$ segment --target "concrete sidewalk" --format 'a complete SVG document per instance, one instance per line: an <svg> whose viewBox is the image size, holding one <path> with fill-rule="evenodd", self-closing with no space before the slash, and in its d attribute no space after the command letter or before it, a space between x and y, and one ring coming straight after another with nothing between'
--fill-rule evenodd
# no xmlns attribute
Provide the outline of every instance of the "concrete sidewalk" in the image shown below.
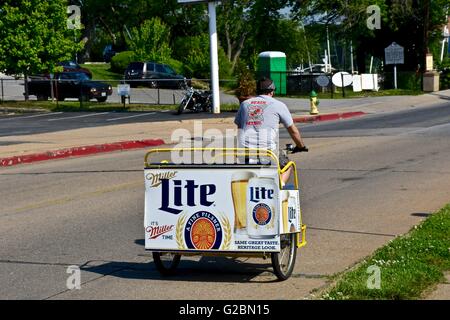
<svg viewBox="0 0 450 320"><path fill-rule="evenodd" d="M65 149L70 148L78 148L82 146L94 146L113 143L154 139L161 139L167 144L172 143L172 134L178 129L188 130L197 136L203 132L194 132L194 120L179 120L174 116L173 121L136 123L93 127L21 136L9 136L1 138L2 146L0 146L0 159ZM448 101L450 106L450 90L418 96L401 96L330 100L322 100L319 109L322 120L336 120L339 114L347 112L359 112L373 114L400 111L416 107L422 107ZM224 113L222 117L217 116L202 120L202 130L217 129L223 132L227 129L235 129L233 113ZM287 104L297 122L302 122L309 117L309 99L278 98Z"/></svg>
<svg viewBox="0 0 450 320"><path fill-rule="evenodd" d="M438 285L436 289L429 294L426 298L428 300L450 300L450 272L449 272L445 274L445 278L446 278L445 282Z"/></svg>

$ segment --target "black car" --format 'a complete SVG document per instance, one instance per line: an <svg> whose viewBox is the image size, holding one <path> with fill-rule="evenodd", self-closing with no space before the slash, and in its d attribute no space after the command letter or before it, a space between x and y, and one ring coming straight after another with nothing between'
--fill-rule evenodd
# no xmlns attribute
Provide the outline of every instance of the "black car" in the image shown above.
<svg viewBox="0 0 450 320"><path fill-rule="evenodd" d="M64 72L55 74L53 89L54 97L63 102L65 98L77 98L84 101L95 99L99 102L105 102L112 93L112 86L106 83L90 80L86 74L81 72ZM28 83L29 95L36 95L38 100L47 100L51 95L51 87L50 80L46 79L42 79L38 80L33 80Z"/></svg>
<svg viewBox="0 0 450 320"><path fill-rule="evenodd" d="M148 86L152 88L183 88L185 81L185 77L176 73L169 65L152 62L132 62L127 67L124 74L124 78L131 87L144 86Z"/></svg>

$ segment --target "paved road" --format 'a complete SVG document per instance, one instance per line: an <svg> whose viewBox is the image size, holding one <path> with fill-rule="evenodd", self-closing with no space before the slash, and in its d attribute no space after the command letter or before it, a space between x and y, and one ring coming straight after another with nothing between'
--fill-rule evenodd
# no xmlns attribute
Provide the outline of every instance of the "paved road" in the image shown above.
<svg viewBox="0 0 450 320"><path fill-rule="evenodd" d="M300 252L293 278L284 282L274 282L269 261L249 259L184 258L180 266L180 274L173 278L162 278L156 271L151 258L143 251L143 185L142 166L144 151L125 152L0 169L0 285L0 298L65 299L123 298L134 299L215 299L296 299L309 298L312 289L325 285L329 275L343 270L399 234L404 233L429 214L450 200L450 123L445 116L448 106L440 106L425 112L414 110L397 118L391 116L371 116L350 120L302 127L311 152L293 157L301 169L300 176L302 183L302 205L305 223L309 226L307 247ZM82 266L82 290L68 291L66 287L68 265Z"/></svg>
<svg viewBox="0 0 450 320"><path fill-rule="evenodd" d="M0 137L13 136L19 136L83 128L96 127L132 123L147 123L154 122L175 121L191 119L202 119L230 117L234 117L234 113L228 112L219 115L215 115L203 113L185 113L181 115L175 115L172 110L164 110L166 111L144 112L63 112L41 113L11 116L0 115Z"/></svg>
<svg viewBox="0 0 450 320"><path fill-rule="evenodd" d="M42 113L10 116L0 113L0 137L13 136L21 136L25 135L59 131L82 128L131 123L140 123L157 122L192 119L200 119L228 117L234 117L235 114L231 112L226 112L219 115L200 113L188 113L180 115L175 115L173 111L165 110L166 111L144 112L64 112ZM358 134L365 135L371 135L374 129L376 134L380 134L378 129L388 129L381 134L385 134L390 130L403 130L402 124L408 125L411 121L416 122L422 122L426 121L432 124L436 122L441 123L449 122L450 116L449 107L449 102L442 102L431 107L423 108L419 108L398 112L392 115L374 115L369 117L367 121L357 123L358 127L353 127L352 121L347 127L340 124L331 124L319 126L320 129L305 129L305 132L316 132L320 131L320 136L329 136L335 134L335 128L339 127L339 135L346 134L342 131L346 128L351 130L350 135L354 134L356 129L361 129ZM0 146L3 144L0 139ZM340 107L336 105L336 110Z"/></svg>

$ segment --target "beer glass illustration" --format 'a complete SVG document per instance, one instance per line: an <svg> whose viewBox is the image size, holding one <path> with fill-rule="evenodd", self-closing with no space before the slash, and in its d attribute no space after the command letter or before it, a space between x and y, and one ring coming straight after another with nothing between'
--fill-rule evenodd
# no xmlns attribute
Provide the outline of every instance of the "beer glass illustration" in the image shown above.
<svg viewBox="0 0 450 320"><path fill-rule="evenodd" d="M249 180L256 175L251 172L239 172L232 175L231 182L231 187L234 209L235 216L234 229L235 234L243 234L246 232L247 222L247 189Z"/></svg>
<svg viewBox="0 0 450 320"><path fill-rule="evenodd" d="M283 229L283 233L288 233L289 227L288 207L289 193L289 191L283 190L282 193L282 215Z"/></svg>

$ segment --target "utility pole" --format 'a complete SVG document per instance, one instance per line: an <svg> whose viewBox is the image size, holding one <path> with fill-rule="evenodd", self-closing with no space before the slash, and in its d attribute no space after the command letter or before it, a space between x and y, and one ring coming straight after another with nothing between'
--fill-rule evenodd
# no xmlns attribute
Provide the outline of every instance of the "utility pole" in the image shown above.
<svg viewBox="0 0 450 320"><path fill-rule="evenodd" d="M328 58L328 62L329 70L330 74L332 72L331 59L330 42L329 36L329 32L328 21L327 23L326 29L327 37L327 42Z"/></svg>
<svg viewBox="0 0 450 320"><path fill-rule="evenodd" d="M208 3L209 26L210 44L210 56L211 78L211 89L213 97L213 111L216 115L220 113L220 102L219 79L218 49L218 42L216 20L216 12L217 0L178 0L178 4L187 4Z"/></svg>
<svg viewBox="0 0 450 320"><path fill-rule="evenodd" d="M218 52L218 41L216 23L216 10L217 2L208 2L209 22L210 44L210 56L211 78L211 87L213 95L213 111L216 115L220 113L220 102L219 79L219 75Z"/></svg>

